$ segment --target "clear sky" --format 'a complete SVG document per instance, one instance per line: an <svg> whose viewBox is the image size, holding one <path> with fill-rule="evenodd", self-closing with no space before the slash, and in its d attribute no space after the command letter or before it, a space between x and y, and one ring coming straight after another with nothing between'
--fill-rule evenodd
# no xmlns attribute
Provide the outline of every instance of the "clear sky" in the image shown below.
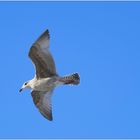
<svg viewBox="0 0 140 140"><path fill-rule="evenodd" d="M1 66L0 71L0 85L1 89L0 96L0 138L140 138L140 51L140 2L0 2L0 61ZM60 75L70 74L77 71L81 77L81 84L78 86L65 86L56 88L52 99L53 105L53 117L55 119L51 122L43 118L34 105L29 90L25 90L23 94L19 94L19 90L23 83L28 80L33 78L34 74L34 68L28 56L28 52L32 44L38 37L38 36L48 28L51 36L51 51L54 57L56 63L57 71Z"/></svg>

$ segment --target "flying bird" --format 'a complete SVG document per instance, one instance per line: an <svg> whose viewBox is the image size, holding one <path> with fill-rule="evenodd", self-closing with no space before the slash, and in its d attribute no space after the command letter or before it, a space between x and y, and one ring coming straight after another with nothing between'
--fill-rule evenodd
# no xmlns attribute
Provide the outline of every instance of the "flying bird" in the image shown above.
<svg viewBox="0 0 140 140"><path fill-rule="evenodd" d="M33 99L33 101L35 105L38 109L41 114L46 118L51 121L53 120L52 113L52 108L51 101L52 93L55 87L62 85L67 85L71 84L74 85L78 85L80 82L80 78L78 73L76 73L66 76L59 76L56 71L55 63L49 49L50 43L50 36L48 28L39 38L35 41L30 49L29 54L28 54L33 63L35 67L35 75L33 79L28 81L24 83L20 90L20 93L23 89L27 88L31 89L31 95Z"/></svg>

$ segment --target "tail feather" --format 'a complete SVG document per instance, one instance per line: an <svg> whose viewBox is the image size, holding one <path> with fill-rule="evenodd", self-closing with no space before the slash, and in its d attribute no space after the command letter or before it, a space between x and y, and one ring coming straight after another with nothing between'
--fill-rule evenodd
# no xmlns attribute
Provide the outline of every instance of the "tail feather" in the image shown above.
<svg viewBox="0 0 140 140"><path fill-rule="evenodd" d="M74 73L74 74L67 76L63 77L62 79L64 82L64 84L69 84L78 85L80 82L80 77L78 73Z"/></svg>

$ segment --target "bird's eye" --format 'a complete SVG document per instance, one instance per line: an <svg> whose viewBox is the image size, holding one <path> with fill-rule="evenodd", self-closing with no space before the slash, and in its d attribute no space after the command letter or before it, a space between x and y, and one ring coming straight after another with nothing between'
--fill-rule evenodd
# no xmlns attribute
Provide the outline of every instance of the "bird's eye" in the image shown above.
<svg viewBox="0 0 140 140"><path fill-rule="evenodd" d="M27 82L24 84L27 85Z"/></svg>

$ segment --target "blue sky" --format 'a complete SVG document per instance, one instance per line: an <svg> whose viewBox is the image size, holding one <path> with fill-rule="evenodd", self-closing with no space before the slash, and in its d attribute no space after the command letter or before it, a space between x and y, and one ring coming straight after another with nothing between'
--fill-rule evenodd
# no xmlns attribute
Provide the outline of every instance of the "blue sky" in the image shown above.
<svg viewBox="0 0 140 140"><path fill-rule="evenodd" d="M0 39L1 37L0 50L1 53L0 58L1 61L0 78L1 95L0 108L1 113L0 118L0 138L140 138L140 85L139 87L140 79L140 2L0 2ZM33 104L29 89L20 94L19 90L23 83L34 76L34 71L33 66L28 56L28 52L32 44L41 33L48 28L50 30L51 38L51 51L54 57L56 63L57 71L60 75L70 74L77 71L81 77L81 84L78 86L65 86L56 88L52 99L53 105L53 116L54 120L51 122L43 118Z"/></svg>

